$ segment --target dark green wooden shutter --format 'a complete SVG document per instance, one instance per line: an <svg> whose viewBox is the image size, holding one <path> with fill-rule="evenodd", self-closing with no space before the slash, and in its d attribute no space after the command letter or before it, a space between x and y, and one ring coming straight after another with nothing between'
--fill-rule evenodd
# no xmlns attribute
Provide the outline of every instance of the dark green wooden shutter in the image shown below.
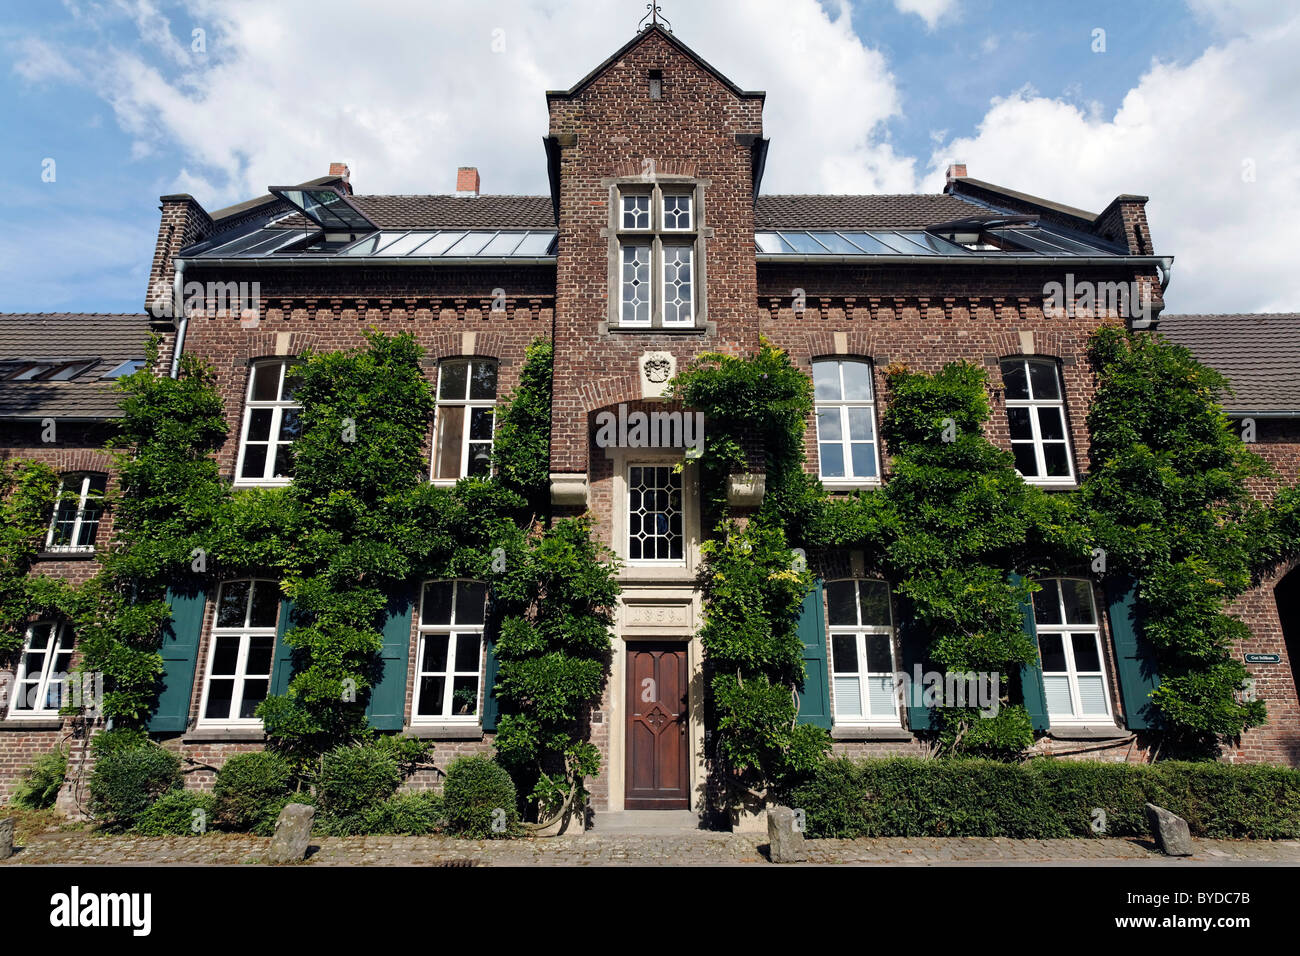
<svg viewBox="0 0 1300 956"><path fill-rule="evenodd" d="M499 713L499 702L495 693L495 685L499 669L495 651L495 639L490 635L485 642L485 668L482 719L482 730L490 732L494 732L497 728Z"/></svg>
<svg viewBox="0 0 1300 956"><path fill-rule="evenodd" d="M188 724L197 656L206 608L206 591L195 587L186 589L168 590L166 598L172 609L171 619L164 627L160 651L164 666L157 706L149 723L149 730L156 732L183 732Z"/></svg>
<svg viewBox="0 0 1300 956"><path fill-rule="evenodd" d="M1020 603L1023 630L1033 643L1035 654L1035 661L1031 664L1022 664L1020 670L1020 683L1022 699L1030 718L1033 729L1037 731L1045 731L1049 728L1050 720L1047 710L1041 663L1037 640L1035 618L1032 599ZM1020 575L1012 572L1010 579L1012 585L1018 585L1024 578Z"/></svg>
<svg viewBox="0 0 1300 956"><path fill-rule="evenodd" d="M271 694L277 696L285 695L293 675L292 649L285 643L285 635L291 628L291 616L294 605L290 599L281 597L274 653L274 659L271 683Z"/></svg>
<svg viewBox="0 0 1300 956"><path fill-rule="evenodd" d="M411 631L412 603L408 590L403 588L393 593L389 599L386 619L382 629L383 643L380 653L382 665L381 677L372 688L367 708L367 717L371 727L380 730L400 730L404 727L407 671Z"/></svg>
<svg viewBox="0 0 1300 956"><path fill-rule="evenodd" d="M828 685L827 645L822 582L818 579L813 589L805 598L797 625L797 633L803 645L803 658L805 673L803 690L799 695L798 723L815 725L829 730L832 726Z"/></svg>
<svg viewBox="0 0 1300 956"><path fill-rule="evenodd" d="M895 599L898 616L898 631L902 668L907 678L902 685L908 698L904 700L907 711L909 729L915 733L932 729L932 709L924 704L924 681L916 679L918 674L924 675L927 663L928 637L916 619L912 603L906 598L899 596Z"/></svg>
<svg viewBox="0 0 1300 956"><path fill-rule="evenodd" d="M1136 606L1136 582L1129 579L1107 581L1105 588L1111 631L1115 649L1121 695L1124 705L1127 725L1130 730L1152 729L1160 726L1159 716L1148 695L1160 684L1152 647L1141 633L1141 625Z"/></svg>

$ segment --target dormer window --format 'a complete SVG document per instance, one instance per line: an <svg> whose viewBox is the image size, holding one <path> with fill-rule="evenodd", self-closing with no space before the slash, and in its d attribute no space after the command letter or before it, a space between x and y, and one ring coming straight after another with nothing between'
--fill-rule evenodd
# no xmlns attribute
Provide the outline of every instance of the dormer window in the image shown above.
<svg viewBox="0 0 1300 956"><path fill-rule="evenodd" d="M698 263L700 251L700 230L697 191L690 183L630 183L618 188L615 211L616 274L614 278L616 308L611 316L611 326L623 329L694 329L699 321Z"/></svg>

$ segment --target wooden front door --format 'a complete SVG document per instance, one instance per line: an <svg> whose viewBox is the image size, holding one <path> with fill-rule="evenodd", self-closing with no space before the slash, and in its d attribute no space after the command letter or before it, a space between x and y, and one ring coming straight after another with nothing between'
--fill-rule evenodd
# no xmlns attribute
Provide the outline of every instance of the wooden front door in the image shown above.
<svg viewBox="0 0 1300 956"><path fill-rule="evenodd" d="M627 713L625 808L630 809L689 809L688 734L688 645L684 643L666 644L628 643L626 705Z"/></svg>

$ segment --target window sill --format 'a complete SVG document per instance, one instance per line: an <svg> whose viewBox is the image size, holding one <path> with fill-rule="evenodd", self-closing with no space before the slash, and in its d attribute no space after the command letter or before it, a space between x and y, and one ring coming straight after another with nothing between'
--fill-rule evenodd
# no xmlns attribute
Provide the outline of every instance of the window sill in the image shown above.
<svg viewBox="0 0 1300 956"><path fill-rule="evenodd" d="M825 490L832 493L841 492L847 492L855 490L877 490L884 486L879 479L872 480L848 481L820 478Z"/></svg>
<svg viewBox="0 0 1300 956"><path fill-rule="evenodd" d="M35 557L37 561L78 560L93 560L96 554L94 550L62 551L54 551L46 550L37 553Z"/></svg>
<svg viewBox="0 0 1300 956"><path fill-rule="evenodd" d="M10 731L61 730L63 722L62 718L57 716L32 716L10 718L0 721L0 732Z"/></svg>
<svg viewBox="0 0 1300 956"><path fill-rule="evenodd" d="M236 479L232 481L232 487L237 488L280 488L287 487L292 484L292 480L272 481L261 481Z"/></svg>
<svg viewBox="0 0 1300 956"><path fill-rule="evenodd" d="M485 732L479 724L408 724L403 729L403 734L420 739L449 740L483 739Z"/></svg>
<svg viewBox="0 0 1300 956"><path fill-rule="evenodd" d="M1038 481L1025 479L1026 484L1048 491L1068 491L1077 490L1081 487L1078 482L1074 480L1066 481Z"/></svg>
<svg viewBox="0 0 1300 956"><path fill-rule="evenodd" d="M607 320L599 325L598 333L602 335L634 335L651 336L656 335L679 336L704 336L716 334L716 322L706 322L702 325L687 327L624 326L611 325Z"/></svg>
<svg viewBox="0 0 1300 956"><path fill-rule="evenodd" d="M832 726L831 737L835 740L856 740L911 741L915 736L911 731L901 727L894 726L846 725L841 724Z"/></svg>
<svg viewBox="0 0 1300 956"><path fill-rule="evenodd" d="M1084 724L1072 725L1067 724L1050 726L1046 734L1053 739L1066 740L1123 740L1132 736L1132 732L1118 727L1112 724Z"/></svg>
<svg viewBox="0 0 1300 956"><path fill-rule="evenodd" d="M260 727L198 727L185 733L182 738L182 743L203 742L262 742L267 739L264 729Z"/></svg>

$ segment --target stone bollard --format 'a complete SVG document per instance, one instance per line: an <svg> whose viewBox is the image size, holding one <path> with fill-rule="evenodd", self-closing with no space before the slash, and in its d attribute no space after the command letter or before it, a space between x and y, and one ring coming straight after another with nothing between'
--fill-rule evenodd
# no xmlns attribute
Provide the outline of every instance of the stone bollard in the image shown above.
<svg viewBox="0 0 1300 956"><path fill-rule="evenodd" d="M283 808L277 819L269 852L269 863L276 864L298 862L304 859L309 848L311 832L315 815L315 807L303 804L290 803Z"/></svg>
<svg viewBox="0 0 1300 956"><path fill-rule="evenodd" d="M793 810L787 807L779 806L767 810L767 827L769 842L769 855L772 863L786 863L803 862L808 859L804 835L801 827L797 825L799 819Z"/></svg>
<svg viewBox="0 0 1300 956"><path fill-rule="evenodd" d="M15 828L16 818L9 817L0 821L0 860L8 859L13 853L13 843Z"/></svg>
<svg viewBox="0 0 1300 956"><path fill-rule="evenodd" d="M1184 819L1167 810L1146 802L1145 809L1149 826L1155 838L1157 846L1164 854L1171 856L1192 856L1194 849L1188 824Z"/></svg>

